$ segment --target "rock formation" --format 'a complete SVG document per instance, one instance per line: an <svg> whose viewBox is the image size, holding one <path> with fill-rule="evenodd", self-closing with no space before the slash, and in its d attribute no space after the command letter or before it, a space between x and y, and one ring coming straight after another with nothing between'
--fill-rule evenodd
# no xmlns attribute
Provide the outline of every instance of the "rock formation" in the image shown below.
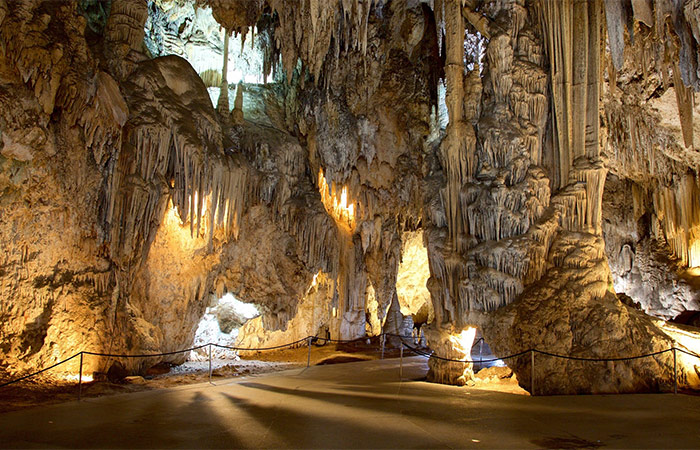
<svg viewBox="0 0 700 450"><path fill-rule="evenodd" d="M106 9L103 2L0 0L0 239L4 254L0 267L0 371L19 374L84 350L107 352L168 352L190 346L200 318L215 299L230 292L262 312L239 329L242 346L274 345L327 331L335 340L410 331L410 325L424 326L432 351L429 379L462 385L472 376L469 353L477 328L498 356L532 349L584 358L632 356L695 343L689 330L669 327L662 321L699 308L700 224L696 109L696 91L700 89L700 3L695 0L468 0L276 1L113 0ZM538 393L624 392L669 389L673 370L670 352L647 358L613 363L564 360L538 353L535 378ZM106 371L115 363L137 373L161 360L92 357L87 370ZM524 387L531 387L530 355L507 361ZM682 385L696 386L699 361L686 357L680 369Z"/></svg>

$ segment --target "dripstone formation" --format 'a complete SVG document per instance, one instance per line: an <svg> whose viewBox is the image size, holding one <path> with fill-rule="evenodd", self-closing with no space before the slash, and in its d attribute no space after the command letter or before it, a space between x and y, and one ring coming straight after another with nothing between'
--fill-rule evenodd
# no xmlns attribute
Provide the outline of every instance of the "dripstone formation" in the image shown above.
<svg viewBox="0 0 700 450"><path fill-rule="evenodd" d="M455 361L430 358L429 380L462 385L472 377L469 350L475 327L498 356L532 349L585 358L634 356L680 346L677 333L693 335L693 329L664 322L700 310L700 159L696 101L700 83L700 0L114 0L110 1L0 0L0 371L11 376L54 363L81 350L122 353L167 352L189 347L206 308L227 292L257 306L263 314L240 327L239 341L243 346L276 345L327 331L336 340L391 333L409 334L413 325L421 326L435 355ZM673 385L673 356L666 353L625 363L594 363L537 356L537 393L634 392L664 390ZM91 358L87 370L105 372L115 365L137 374L164 359ZM680 385L698 388L700 360L686 358L679 367ZM531 387L530 355L507 361L523 387ZM164 358L179 364L184 355Z"/></svg>

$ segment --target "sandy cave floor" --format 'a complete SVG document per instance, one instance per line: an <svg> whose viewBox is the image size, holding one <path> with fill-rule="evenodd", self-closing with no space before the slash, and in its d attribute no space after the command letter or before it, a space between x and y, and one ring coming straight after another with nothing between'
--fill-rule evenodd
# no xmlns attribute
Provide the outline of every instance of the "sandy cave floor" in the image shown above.
<svg viewBox="0 0 700 450"><path fill-rule="evenodd" d="M91 398L169 388L177 386L195 384L208 381L209 360L199 361L188 361L183 364L170 367L170 371L138 377L132 377L121 382L97 381L83 383L82 398ZM261 375L293 369L305 368L309 357L308 346L301 347L270 351L250 352L240 352L240 360L226 359L212 359L212 381ZM72 401L77 399L78 393L77 382L57 378L48 372L49 376L38 376L0 389L0 413L32 407ZM310 366L319 366L382 359L382 354L375 342L363 341L339 344L311 345ZM515 377L501 379L495 376L477 380L473 386L499 390L497 391L519 394L528 394L518 384ZM385 359L400 358L400 349L387 347L383 355ZM409 356L407 351L404 356Z"/></svg>
<svg viewBox="0 0 700 450"><path fill-rule="evenodd" d="M529 397L501 391L492 387L455 387L419 381L427 371L426 360L417 356L403 359L403 370L396 358L342 364L313 366L254 376L215 380L214 384L202 383L73 401L0 414L0 443L8 448L389 448L695 448L700 439L697 423L700 418L700 397L668 394L598 395Z"/></svg>
<svg viewBox="0 0 700 450"><path fill-rule="evenodd" d="M157 369L154 374L129 379L122 382L96 381L83 383L82 392L83 398L91 398L192 384L208 381L209 361L188 361L180 365L172 366L167 373ZM0 389L0 413L36 406L67 402L78 398L78 386L76 381L68 381L49 371L46 376L40 375ZM212 359L212 372L213 380L252 376L305 367L309 356L307 345L301 347L271 351L251 352L241 352L240 360L226 359ZM310 362L311 366L380 359L382 355L375 345L361 341L349 344L329 344L311 347ZM386 349L384 357L389 358L400 356L398 349Z"/></svg>

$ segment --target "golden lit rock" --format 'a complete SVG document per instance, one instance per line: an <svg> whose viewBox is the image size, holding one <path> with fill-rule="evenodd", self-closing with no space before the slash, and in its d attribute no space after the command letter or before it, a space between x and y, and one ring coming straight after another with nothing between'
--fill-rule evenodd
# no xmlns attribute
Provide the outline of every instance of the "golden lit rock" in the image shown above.
<svg viewBox="0 0 700 450"><path fill-rule="evenodd" d="M348 191L347 186L343 186L338 193L335 184L329 187L322 169L319 169L318 182L318 186L322 202L326 210L335 220L339 224L349 231L353 231L355 227L355 206L348 198Z"/></svg>

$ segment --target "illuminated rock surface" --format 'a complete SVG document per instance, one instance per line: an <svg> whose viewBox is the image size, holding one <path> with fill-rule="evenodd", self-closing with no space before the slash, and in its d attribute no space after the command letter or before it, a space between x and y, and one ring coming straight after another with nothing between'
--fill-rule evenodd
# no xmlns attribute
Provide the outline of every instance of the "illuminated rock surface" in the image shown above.
<svg viewBox="0 0 700 450"><path fill-rule="evenodd" d="M275 345L326 333L337 340L411 331L411 324L424 329L433 352L456 363L432 358L429 378L459 385L473 376L460 338L476 327L498 356L536 348L554 353L586 357L630 356L667 349L680 339L657 321L700 310L700 193L696 89L700 89L700 3L656 0L608 1L539 0L530 2L485 0L301 1L294 8L286 1L112 1L107 11L101 2L0 0L0 370L14 375L47 365L82 350L109 352L167 352L190 346L206 309L228 292L257 307L262 315L240 325L237 343L245 347ZM542 376L541 393L613 392L669 389L672 375L670 352L654 358L596 366L543 358L536 376ZM139 374L160 359L121 360L93 358L87 371L105 371L116 362ZM698 361L682 360L681 384L696 387ZM508 362L523 386L529 386L529 358ZM165 358L182 363L183 355Z"/></svg>

